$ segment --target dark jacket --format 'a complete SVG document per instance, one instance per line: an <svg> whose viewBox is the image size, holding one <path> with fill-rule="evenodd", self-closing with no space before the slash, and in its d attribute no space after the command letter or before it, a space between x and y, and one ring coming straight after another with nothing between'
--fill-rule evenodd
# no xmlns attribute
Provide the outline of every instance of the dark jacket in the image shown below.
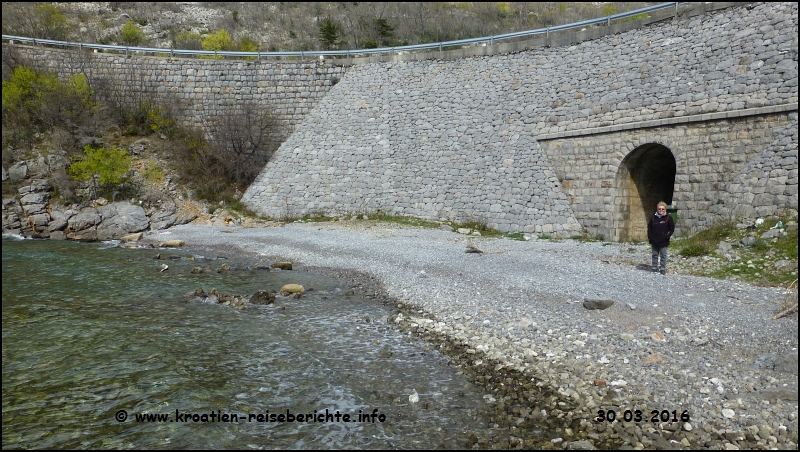
<svg viewBox="0 0 800 452"><path fill-rule="evenodd" d="M655 213L647 225L648 239L653 246L662 247L668 246L671 237L675 229L675 225L672 217L668 214L660 218Z"/></svg>

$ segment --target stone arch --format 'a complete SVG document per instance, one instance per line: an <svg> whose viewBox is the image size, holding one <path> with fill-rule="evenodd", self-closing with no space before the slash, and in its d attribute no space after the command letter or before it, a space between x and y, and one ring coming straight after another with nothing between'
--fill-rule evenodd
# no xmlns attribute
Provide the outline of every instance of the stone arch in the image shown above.
<svg viewBox="0 0 800 452"><path fill-rule="evenodd" d="M616 241L647 241L646 224L655 211L656 205L660 200L672 205L677 167L674 153L664 144L649 142L635 147L620 163L615 179L616 194L614 219L611 234Z"/></svg>

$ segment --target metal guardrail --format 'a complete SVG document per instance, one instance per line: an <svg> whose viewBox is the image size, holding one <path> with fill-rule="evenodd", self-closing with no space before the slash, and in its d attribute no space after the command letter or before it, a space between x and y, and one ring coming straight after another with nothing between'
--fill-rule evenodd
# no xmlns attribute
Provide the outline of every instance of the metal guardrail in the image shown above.
<svg viewBox="0 0 800 452"><path fill-rule="evenodd" d="M497 41L542 35L549 36L550 33L581 28L588 26L602 24L610 25L612 21L623 19L650 12L673 8L677 11L679 6L688 2L673 2L654 5L632 11L574 23L538 29L477 38L416 45L367 49L331 51L260 52L187 50L91 44L60 41L6 35L2 35L3 41L16 41L38 45L42 45L123 52L127 55L131 52L145 54L177 56L201 56L216 57L267 58L274 57L278 58L295 57L345 57L350 58L380 54L430 50L442 51L446 47L466 46L476 44L488 44L493 45Z"/></svg>

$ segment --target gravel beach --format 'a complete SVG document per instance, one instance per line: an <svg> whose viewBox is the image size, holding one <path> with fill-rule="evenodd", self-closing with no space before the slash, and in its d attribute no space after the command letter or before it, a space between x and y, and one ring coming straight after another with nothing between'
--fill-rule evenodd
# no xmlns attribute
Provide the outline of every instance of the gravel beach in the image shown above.
<svg viewBox="0 0 800 452"><path fill-rule="evenodd" d="M474 448L623 449L709 448L714 449L797 449L798 316L772 320L784 298L784 289L759 287L737 282L670 274L663 276L620 261L649 261L649 246L612 243L471 237L447 231L371 222L324 222L260 228L184 225L145 238L149 242L183 239L187 247L213 249L230 258L249 256L267 263L288 259L296 266L347 279L355 288L398 308L388 321L431 342L451 357L452 362L486 390L485 398L495 405L493 438L469 437L467 445ZM594 304L609 304L603 300L614 301L607 309L588 309ZM467 253L469 244L484 252Z"/></svg>

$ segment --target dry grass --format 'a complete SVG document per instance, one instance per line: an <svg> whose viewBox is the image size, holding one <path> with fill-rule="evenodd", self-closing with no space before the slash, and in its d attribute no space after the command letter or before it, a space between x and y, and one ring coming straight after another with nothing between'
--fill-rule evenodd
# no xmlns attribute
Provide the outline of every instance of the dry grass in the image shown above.
<svg viewBox="0 0 800 452"><path fill-rule="evenodd" d="M781 306L780 310L774 317L775 320L784 317L798 314L798 281L796 278L787 288L783 303Z"/></svg>

